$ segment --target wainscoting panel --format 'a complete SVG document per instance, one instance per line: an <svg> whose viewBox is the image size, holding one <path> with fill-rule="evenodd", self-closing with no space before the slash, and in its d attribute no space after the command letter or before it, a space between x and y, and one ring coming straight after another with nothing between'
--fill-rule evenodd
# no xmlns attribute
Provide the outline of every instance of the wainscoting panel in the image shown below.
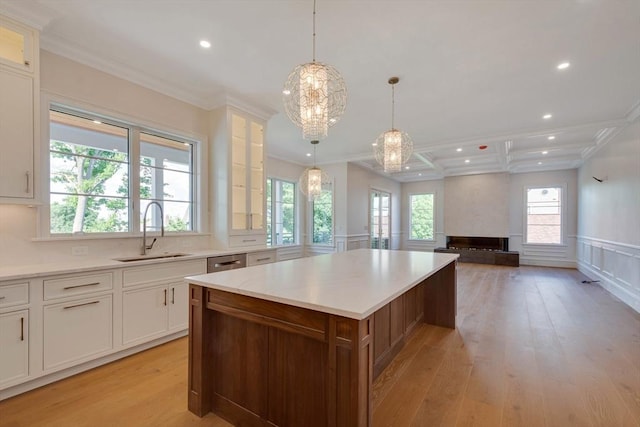
<svg viewBox="0 0 640 427"><path fill-rule="evenodd" d="M303 246L299 245L294 245L296 246L282 247L277 248L277 260L280 261L294 259L303 257L304 253Z"/></svg>
<svg viewBox="0 0 640 427"><path fill-rule="evenodd" d="M640 312L640 246L625 244L610 241L578 236L578 270L593 280L599 280L601 285L610 292L635 310Z"/></svg>

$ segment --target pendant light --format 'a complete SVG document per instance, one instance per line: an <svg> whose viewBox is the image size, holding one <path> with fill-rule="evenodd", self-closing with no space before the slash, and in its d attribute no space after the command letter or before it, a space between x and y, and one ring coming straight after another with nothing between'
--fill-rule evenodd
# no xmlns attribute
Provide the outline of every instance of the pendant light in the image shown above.
<svg viewBox="0 0 640 427"><path fill-rule="evenodd" d="M313 167L306 169L301 176L298 183L301 190L307 196L309 201L313 201L321 195L323 189L330 185L330 180L327 174L322 170L316 166L316 146L319 142L317 139L310 142L313 146L314 154L314 162Z"/></svg>
<svg viewBox="0 0 640 427"><path fill-rule="evenodd" d="M404 164L409 160L413 151L413 142L408 134L394 127L395 91L395 86L399 81L399 77L391 77L388 81L392 89L392 102L391 129L381 134L372 145L374 146L374 154L377 162L382 165L386 173L399 172Z"/></svg>
<svg viewBox="0 0 640 427"><path fill-rule="evenodd" d="M326 138L328 133L328 128L336 124L346 109L347 90L344 80L340 74L333 66L316 61L315 54L315 40L316 32L315 27L316 1L314 0L313 9L313 57L312 62L299 65L295 67L288 77L283 90L283 99L286 112L291 121L303 130L303 139L310 140L320 140Z"/></svg>

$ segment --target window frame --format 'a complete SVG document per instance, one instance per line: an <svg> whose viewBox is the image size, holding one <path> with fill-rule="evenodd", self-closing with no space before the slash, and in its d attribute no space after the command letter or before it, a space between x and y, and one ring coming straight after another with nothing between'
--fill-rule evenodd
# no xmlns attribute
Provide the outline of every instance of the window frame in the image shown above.
<svg viewBox="0 0 640 427"><path fill-rule="evenodd" d="M268 176L265 183L265 203L267 203L268 195L266 194L267 182L271 180L271 206L266 205L271 214L271 244L267 243L267 247L288 247L298 245L300 240L299 213L299 202L300 198L298 188L298 183L296 182L274 176ZM272 243L276 241L276 229L273 223L276 203L275 194L276 182L280 182L294 185L294 201L293 205L294 225L293 230L294 238L292 243L285 243L278 245ZM265 211L265 231L269 230L269 225L267 222L268 217ZM266 232L268 239L270 233Z"/></svg>
<svg viewBox="0 0 640 427"><path fill-rule="evenodd" d="M191 144L191 219L192 223L191 230L175 231L165 230L165 234L176 236L185 235L207 235L204 207L206 185L202 185L202 172L203 162L206 157L206 148L202 142L206 137L165 128L141 119L132 119L112 111L53 95L43 94L40 112L40 119L42 123L40 147L36 149L42 172L38 181L41 193L38 209L38 227L36 240L89 240L119 238L138 238L143 234L141 230L140 165L140 133L145 133L178 142ZM123 232L51 233L50 184L50 110L52 110L92 120L97 119L104 123L129 129L128 150L129 163L128 230ZM159 230L153 228L146 233L151 235L160 234Z"/></svg>
<svg viewBox="0 0 640 427"><path fill-rule="evenodd" d="M523 245L530 246L540 246L563 247L567 246L566 240L567 208L567 184L549 183L550 184L529 185L525 185L523 191ZM531 189L543 189L545 188L559 188L561 193L560 198L560 243L548 243L528 242L528 191Z"/></svg>
<svg viewBox="0 0 640 427"><path fill-rule="evenodd" d="M436 242L436 218L437 212L436 205L437 199L435 191L428 191L426 192L409 193L408 202L408 214L409 218L408 223L409 228L408 231L408 241L417 242ZM433 200L432 205L432 225L433 235L431 239L416 239L412 238L412 219L413 215L411 202L413 196L419 196L421 195L431 195Z"/></svg>
<svg viewBox="0 0 640 427"><path fill-rule="evenodd" d="M309 233L308 246L327 247L335 247L335 194L333 182L332 180L330 183L324 184L323 182L323 186L328 185L330 186L331 196L331 216L332 220L331 227L331 241L327 243L315 243L314 240L314 206L315 200L311 201L308 201L309 213Z"/></svg>

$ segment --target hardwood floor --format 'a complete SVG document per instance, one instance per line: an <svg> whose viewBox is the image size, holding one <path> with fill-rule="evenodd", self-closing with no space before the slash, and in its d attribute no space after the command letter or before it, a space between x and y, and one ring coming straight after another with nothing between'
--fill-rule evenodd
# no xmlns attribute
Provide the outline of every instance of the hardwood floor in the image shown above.
<svg viewBox="0 0 640 427"><path fill-rule="evenodd" d="M419 326L405 347L374 384L374 426L640 426L640 315L595 284L582 284L585 277L575 270L532 267L504 267L460 263L458 273L458 327L456 331L427 325ZM0 402L0 427L65 426L229 426L226 422L211 414L201 420L187 411L187 340L181 339L22 395Z"/></svg>

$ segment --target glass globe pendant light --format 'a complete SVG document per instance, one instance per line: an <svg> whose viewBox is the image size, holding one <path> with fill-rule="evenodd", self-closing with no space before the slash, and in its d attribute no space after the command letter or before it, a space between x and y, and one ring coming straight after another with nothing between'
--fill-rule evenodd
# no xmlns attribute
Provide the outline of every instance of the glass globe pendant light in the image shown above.
<svg viewBox="0 0 640 427"><path fill-rule="evenodd" d="M328 128L336 124L346 109L347 90L344 80L340 74L333 66L315 61L315 40L316 32L315 27L316 1L314 0L313 11L313 57L312 62L299 65L295 67L288 77L283 90L283 98L285 110L291 121L303 130L303 139L312 140L320 140L326 138L328 134Z"/></svg>
<svg viewBox="0 0 640 427"><path fill-rule="evenodd" d="M394 88L399 81L399 77L391 77L388 81L392 88L392 104L391 129L381 134L372 145L374 146L374 153L376 160L384 169L385 173L399 172L404 164L408 161L412 154L413 150L413 141L407 133L397 129L394 126L395 93Z"/></svg>
<svg viewBox="0 0 640 427"><path fill-rule="evenodd" d="M321 195L323 189L330 184L330 179L326 173L315 165L316 161L316 145L320 142L314 139L311 143L314 149L314 166L306 169L301 176L298 183L301 190L307 196L309 201L313 201Z"/></svg>

